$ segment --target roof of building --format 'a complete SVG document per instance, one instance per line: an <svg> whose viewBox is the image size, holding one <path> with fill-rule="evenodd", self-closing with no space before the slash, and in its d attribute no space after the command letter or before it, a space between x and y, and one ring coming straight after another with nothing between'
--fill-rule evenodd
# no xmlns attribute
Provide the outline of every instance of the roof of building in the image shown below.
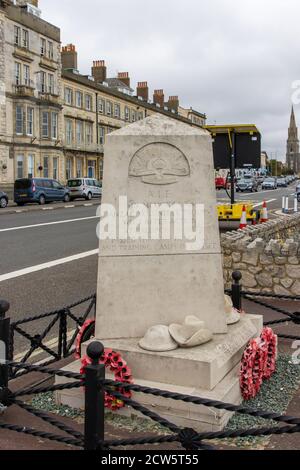
<svg viewBox="0 0 300 470"><path fill-rule="evenodd" d="M105 81L105 83L107 83L109 88L117 89L122 88L128 90L128 92L132 93L135 91L124 83L124 82L117 78L107 78Z"/></svg>
<svg viewBox="0 0 300 470"><path fill-rule="evenodd" d="M158 107L153 103L149 103L145 101L140 100L135 96L131 96L99 83L97 83L83 75L64 70L62 73L62 78L87 86L95 90L111 96L115 96L115 97L136 105L138 105L142 107L165 115L177 119L190 125L193 123L188 119L178 114ZM193 124L198 127L202 127L194 123Z"/></svg>

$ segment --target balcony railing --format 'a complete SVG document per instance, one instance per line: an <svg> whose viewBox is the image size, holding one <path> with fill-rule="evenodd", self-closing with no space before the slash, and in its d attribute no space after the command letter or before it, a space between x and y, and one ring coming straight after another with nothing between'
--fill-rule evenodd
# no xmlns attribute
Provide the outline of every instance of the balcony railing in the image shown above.
<svg viewBox="0 0 300 470"><path fill-rule="evenodd" d="M40 58L40 66L45 67L53 71L56 71L58 67L58 63L51 58L44 54L42 54Z"/></svg>
<svg viewBox="0 0 300 470"><path fill-rule="evenodd" d="M32 52L27 48L29 47L24 47L21 45L15 44L13 56L14 54L14 57L19 58L23 60L31 62L34 60L34 56Z"/></svg>
<svg viewBox="0 0 300 470"><path fill-rule="evenodd" d="M43 100L53 102L57 104L59 101L59 95L56 88L55 87L51 87L44 85L40 85L38 88L39 94L39 98Z"/></svg>

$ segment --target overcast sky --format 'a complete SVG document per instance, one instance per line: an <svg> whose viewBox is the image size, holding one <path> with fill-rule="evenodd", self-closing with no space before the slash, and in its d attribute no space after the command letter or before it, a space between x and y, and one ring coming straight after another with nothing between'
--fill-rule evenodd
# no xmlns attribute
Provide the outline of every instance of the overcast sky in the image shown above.
<svg viewBox="0 0 300 470"><path fill-rule="evenodd" d="M255 123L262 132L263 148L269 152L277 152L278 159L284 159L292 95L292 83L300 78L300 41L299 36L300 0L212 0L205 2L198 0L109 0L39 0L44 19L61 27L62 43L74 43L78 51L80 73L90 73L91 61L105 59L109 76L115 76L118 71L129 71L134 89L137 81L148 81L151 96L153 89L163 88L166 95L179 95L182 106L190 106L207 114L208 123ZM300 126L300 104L295 106L296 117Z"/></svg>

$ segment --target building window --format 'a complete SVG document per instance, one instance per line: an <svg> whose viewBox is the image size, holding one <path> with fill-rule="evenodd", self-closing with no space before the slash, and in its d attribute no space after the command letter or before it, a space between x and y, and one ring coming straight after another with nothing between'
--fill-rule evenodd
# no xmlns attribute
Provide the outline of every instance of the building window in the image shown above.
<svg viewBox="0 0 300 470"><path fill-rule="evenodd" d="M143 112L139 112L138 115L138 120L142 120L144 116L143 117Z"/></svg>
<svg viewBox="0 0 300 470"><path fill-rule="evenodd" d="M41 38L40 43L40 52L41 56L45 56L46 54L46 40L43 38Z"/></svg>
<svg viewBox="0 0 300 470"><path fill-rule="evenodd" d="M24 155L18 155L17 158L17 178L23 178L24 160Z"/></svg>
<svg viewBox="0 0 300 470"><path fill-rule="evenodd" d="M131 112L131 121L134 122L136 121L136 112L137 111L133 110Z"/></svg>
<svg viewBox="0 0 300 470"><path fill-rule="evenodd" d="M57 180L58 178L58 157L53 157L53 179Z"/></svg>
<svg viewBox="0 0 300 470"><path fill-rule="evenodd" d="M16 108L16 134L19 135L23 135L24 129L24 121L23 106L17 105Z"/></svg>
<svg viewBox="0 0 300 470"><path fill-rule="evenodd" d="M53 60L54 56L54 52L53 43L50 41L48 41L48 58L51 60Z"/></svg>
<svg viewBox="0 0 300 470"><path fill-rule="evenodd" d="M17 85L21 85L21 64L19 62L15 62L15 84Z"/></svg>
<svg viewBox="0 0 300 470"><path fill-rule="evenodd" d="M20 27L16 26L14 26L14 44L18 46L22 45L21 44L21 31Z"/></svg>
<svg viewBox="0 0 300 470"><path fill-rule="evenodd" d="M26 86L30 86L30 68L29 66L24 64L23 67L24 84Z"/></svg>
<svg viewBox="0 0 300 470"><path fill-rule="evenodd" d="M99 99L98 104L98 109L99 113L104 114L105 112L105 101L103 99Z"/></svg>
<svg viewBox="0 0 300 470"><path fill-rule="evenodd" d="M100 125L98 129L99 143L101 145L103 145L105 140L105 128L101 126Z"/></svg>
<svg viewBox="0 0 300 470"><path fill-rule="evenodd" d="M27 135L32 136L33 134L33 130L34 108L31 107L27 107Z"/></svg>
<svg viewBox="0 0 300 470"><path fill-rule="evenodd" d="M42 138L48 138L49 134L49 113L47 112L42 112Z"/></svg>
<svg viewBox="0 0 300 470"><path fill-rule="evenodd" d="M114 107L114 114L115 118L118 118L119 120L120 116L120 106L119 104L115 104Z"/></svg>
<svg viewBox="0 0 300 470"><path fill-rule="evenodd" d="M52 74L48 74L48 92L53 95L54 93L54 75Z"/></svg>
<svg viewBox="0 0 300 470"><path fill-rule="evenodd" d="M58 113L54 112L52 112L51 115L51 135L52 139L57 139L57 135L58 119Z"/></svg>
<svg viewBox="0 0 300 470"><path fill-rule="evenodd" d="M77 158L76 163L76 178L81 178L83 174L83 162L81 158Z"/></svg>
<svg viewBox="0 0 300 470"><path fill-rule="evenodd" d="M113 115L112 114L112 103L109 101L107 101L106 104L106 114L109 116Z"/></svg>
<svg viewBox="0 0 300 470"><path fill-rule="evenodd" d="M28 155L27 161L28 173L28 178L32 178L34 177L35 159L33 155Z"/></svg>
<svg viewBox="0 0 300 470"><path fill-rule="evenodd" d="M43 159L43 176L44 178L48 178L49 176L49 158L48 156L44 156Z"/></svg>
<svg viewBox="0 0 300 470"><path fill-rule="evenodd" d="M125 120L128 121L129 121L130 114L129 113L129 109L126 105L125 110Z"/></svg>
<svg viewBox="0 0 300 470"><path fill-rule="evenodd" d="M73 125L72 120L68 119L66 121L66 141L67 145L70 145L73 141Z"/></svg>
<svg viewBox="0 0 300 470"><path fill-rule="evenodd" d="M73 101L73 94L72 89L66 87L65 90L65 103L69 105L72 105Z"/></svg>
<svg viewBox="0 0 300 470"><path fill-rule="evenodd" d="M67 158L66 161L66 178L67 180L71 178L72 178L72 160L71 158Z"/></svg>
<svg viewBox="0 0 300 470"><path fill-rule="evenodd" d="M76 124L76 140L77 144L81 144L82 143L83 131L83 125L82 121L77 121Z"/></svg>
<svg viewBox="0 0 300 470"><path fill-rule="evenodd" d="M76 91L76 105L78 108L82 108L82 93L80 91Z"/></svg>
<svg viewBox="0 0 300 470"><path fill-rule="evenodd" d="M95 178L96 168L96 164L95 160L88 160L88 172L87 177L90 178Z"/></svg>
<svg viewBox="0 0 300 470"><path fill-rule="evenodd" d="M46 93L46 73L44 72L40 72L37 74L38 86L38 90L42 93Z"/></svg>
<svg viewBox="0 0 300 470"><path fill-rule="evenodd" d="M93 127L91 123L86 123L86 142L88 145L92 144L93 140Z"/></svg>
<svg viewBox="0 0 300 470"><path fill-rule="evenodd" d="M22 42L23 47L28 49L29 47L29 34L28 30L23 29L23 44Z"/></svg>
<svg viewBox="0 0 300 470"><path fill-rule="evenodd" d="M86 110L91 111L92 111L92 99L91 95L85 95L85 106Z"/></svg>

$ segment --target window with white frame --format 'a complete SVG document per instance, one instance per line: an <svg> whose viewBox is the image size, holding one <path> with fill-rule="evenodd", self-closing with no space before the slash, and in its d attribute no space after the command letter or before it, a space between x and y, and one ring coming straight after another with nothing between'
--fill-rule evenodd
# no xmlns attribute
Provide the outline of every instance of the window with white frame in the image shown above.
<svg viewBox="0 0 300 470"><path fill-rule="evenodd" d="M52 74L48 74L48 92L53 95L55 90L54 89L54 75Z"/></svg>
<svg viewBox="0 0 300 470"><path fill-rule="evenodd" d="M46 93L46 73L42 71L38 73L38 88L41 93Z"/></svg>
<svg viewBox="0 0 300 470"><path fill-rule="evenodd" d="M103 99L99 99L98 102L98 109L99 113L104 114L105 112L105 101Z"/></svg>
<svg viewBox="0 0 300 470"><path fill-rule="evenodd" d="M29 31L24 29L23 28L22 35L22 46L27 49L29 48Z"/></svg>
<svg viewBox="0 0 300 470"><path fill-rule="evenodd" d="M66 87L65 90L65 103L69 105L72 105L73 101L73 92L71 88Z"/></svg>
<svg viewBox="0 0 300 470"><path fill-rule="evenodd" d="M53 60L54 56L54 51L53 42L49 41L48 41L48 58L51 60Z"/></svg>
<svg viewBox="0 0 300 470"><path fill-rule="evenodd" d="M83 122L78 120L77 122L76 120L76 142L77 144L81 144L83 140Z"/></svg>
<svg viewBox="0 0 300 470"><path fill-rule="evenodd" d="M25 64L23 65L23 69L24 85L26 86L30 86L30 66Z"/></svg>
<svg viewBox="0 0 300 470"><path fill-rule="evenodd" d="M32 136L33 136L34 115L34 108L30 107L27 107L27 120L26 124L27 128L27 135Z"/></svg>
<svg viewBox="0 0 300 470"><path fill-rule="evenodd" d="M76 161L76 178L81 178L83 174L83 162L82 158L77 158Z"/></svg>
<svg viewBox="0 0 300 470"><path fill-rule="evenodd" d="M66 141L67 145L70 145L73 141L73 123L71 119L66 119Z"/></svg>
<svg viewBox="0 0 300 470"><path fill-rule="evenodd" d="M18 46L21 46L21 28L17 26L14 26L14 44Z"/></svg>
<svg viewBox="0 0 300 470"><path fill-rule="evenodd" d="M120 116L120 104L115 103L114 108L114 114L115 118L118 118L119 120Z"/></svg>
<svg viewBox="0 0 300 470"><path fill-rule="evenodd" d="M129 109L126 105L125 107L125 111L124 112L125 116L125 120L128 121L129 121L130 115Z"/></svg>
<svg viewBox="0 0 300 470"><path fill-rule="evenodd" d="M58 157L53 157L53 179L57 180L58 178Z"/></svg>
<svg viewBox="0 0 300 470"><path fill-rule="evenodd" d="M35 170L35 159L34 155L28 155L27 160L27 164L28 178L33 178L34 176Z"/></svg>
<svg viewBox="0 0 300 470"><path fill-rule="evenodd" d="M16 105L16 134L19 135L23 135L24 131L24 111L23 106L19 105Z"/></svg>
<svg viewBox="0 0 300 470"><path fill-rule="evenodd" d="M134 122L136 121L136 111L135 110L131 110L131 121Z"/></svg>
<svg viewBox="0 0 300 470"><path fill-rule="evenodd" d="M112 114L112 103L109 101L107 101L106 104L106 114L109 116L113 115Z"/></svg>
<svg viewBox="0 0 300 470"><path fill-rule="evenodd" d="M76 107L81 108L82 108L82 100L83 102L82 92L78 91L76 91Z"/></svg>
<svg viewBox="0 0 300 470"><path fill-rule="evenodd" d="M93 127L92 123L87 122L85 125L86 133L86 143L89 145L93 143Z"/></svg>
<svg viewBox="0 0 300 470"><path fill-rule="evenodd" d="M102 145L104 144L105 140L105 128L103 126L99 126L98 128L98 132L99 144Z"/></svg>
<svg viewBox="0 0 300 470"><path fill-rule="evenodd" d="M42 138L48 138L49 136L49 112L44 111L43 113L42 111Z"/></svg>
<svg viewBox="0 0 300 470"><path fill-rule="evenodd" d="M89 94L85 95L85 106L86 110L91 111L92 111L92 99L91 95L87 95Z"/></svg>
<svg viewBox="0 0 300 470"><path fill-rule="evenodd" d="M21 75L21 63L17 62L15 62L15 84L17 85L21 85L22 76Z"/></svg>
<svg viewBox="0 0 300 470"><path fill-rule="evenodd" d="M43 159L43 176L44 178L48 178L49 176L49 158L48 156L44 156Z"/></svg>
<svg viewBox="0 0 300 470"><path fill-rule="evenodd" d="M58 121L58 113L54 112L51 112L51 135L52 139L57 139L57 135Z"/></svg>
<svg viewBox="0 0 300 470"><path fill-rule="evenodd" d="M66 178L67 180L71 178L72 178L72 172L73 174L72 169L73 167L72 160L71 158L67 158L66 161Z"/></svg>
<svg viewBox="0 0 300 470"><path fill-rule="evenodd" d="M41 38L40 41L40 52L41 56L45 56L46 54L46 40L43 38Z"/></svg>
<svg viewBox="0 0 300 470"><path fill-rule="evenodd" d="M16 177L19 178L23 178L24 174L24 155L18 155L17 158L17 172Z"/></svg>

